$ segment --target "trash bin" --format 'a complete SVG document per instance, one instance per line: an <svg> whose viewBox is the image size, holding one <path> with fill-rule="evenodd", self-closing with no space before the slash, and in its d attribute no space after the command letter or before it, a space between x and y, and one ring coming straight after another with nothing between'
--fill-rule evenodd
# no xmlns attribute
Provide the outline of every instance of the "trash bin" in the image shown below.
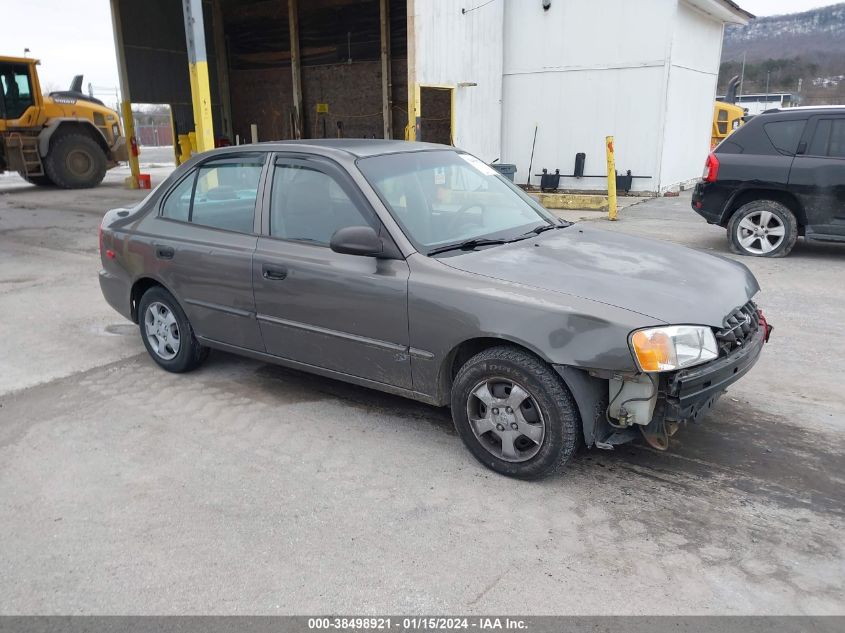
<svg viewBox="0 0 845 633"><path fill-rule="evenodd" d="M516 164L503 164L497 163L491 165L492 168L499 172L499 173L513 182L515 178L515 174L517 171Z"/></svg>

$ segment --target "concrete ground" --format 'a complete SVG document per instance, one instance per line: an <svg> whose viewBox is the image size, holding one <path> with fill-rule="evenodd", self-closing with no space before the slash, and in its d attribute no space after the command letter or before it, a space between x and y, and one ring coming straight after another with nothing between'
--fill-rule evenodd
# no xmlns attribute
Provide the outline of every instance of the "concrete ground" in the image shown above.
<svg viewBox="0 0 845 633"><path fill-rule="evenodd" d="M508 480L481 468L459 442L446 410L219 353L194 374L174 376L157 369L144 352L137 331L104 303L98 289L97 226L104 209L136 201L142 194L121 189L122 173L110 173L105 186L86 192L39 190L10 177L0 178L0 570L0 613L96 614L261 613L775 614L845 614L845 480L845 403L841 386L845 341L845 246L800 243L786 260L743 259L763 285L760 303L777 329L758 366L726 395L704 423L680 430L667 454L638 443L614 452L582 451L563 475L535 483ZM723 230L708 226L690 211L687 196L649 200L624 209L615 224L590 211L577 216L611 230L666 239L729 257ZM156 184L168 169L148 168Z"/></svg>

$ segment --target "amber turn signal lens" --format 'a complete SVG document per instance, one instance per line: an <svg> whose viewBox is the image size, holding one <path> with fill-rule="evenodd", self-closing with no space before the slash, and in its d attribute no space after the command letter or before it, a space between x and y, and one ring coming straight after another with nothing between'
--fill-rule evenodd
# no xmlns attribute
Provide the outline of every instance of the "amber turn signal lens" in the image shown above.
<svg viewBox="0 0 845 633"><path fill-rule="evenodd" d="M673 348L673 342L667 334L660 332L654 332L638 331L632 337L632 344L640 366L643 371L650 372L657 372L671 363Z"/></svg>

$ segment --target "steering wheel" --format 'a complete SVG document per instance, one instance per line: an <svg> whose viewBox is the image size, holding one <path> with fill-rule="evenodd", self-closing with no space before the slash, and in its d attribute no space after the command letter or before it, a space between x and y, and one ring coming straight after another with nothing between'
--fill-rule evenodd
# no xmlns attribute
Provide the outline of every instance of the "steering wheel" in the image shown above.
<svg viewBox="0 0 845 633"><path fill-rule="evenodd" d="M451 234L460 233L460 229L467 227L480 226L482 225L485 212L485 206L479 203L469 203L459 208L454 214L448 225L448 232ZM468 211L473 208L477 208L481 210L481 214L477 217L468 215Z"/></svg>

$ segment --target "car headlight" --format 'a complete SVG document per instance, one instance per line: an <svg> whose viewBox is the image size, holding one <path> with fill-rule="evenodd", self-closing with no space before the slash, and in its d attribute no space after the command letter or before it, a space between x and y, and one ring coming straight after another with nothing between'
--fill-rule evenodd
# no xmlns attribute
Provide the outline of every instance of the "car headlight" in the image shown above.
<svg viewBox="0 0 845 633"><path fill-rule="evenodd" d="M645 372L673 371L707 362L718 358L718 347L711 327L680 325L645 329L634 332L629 340L640 369Z"/></svg>

